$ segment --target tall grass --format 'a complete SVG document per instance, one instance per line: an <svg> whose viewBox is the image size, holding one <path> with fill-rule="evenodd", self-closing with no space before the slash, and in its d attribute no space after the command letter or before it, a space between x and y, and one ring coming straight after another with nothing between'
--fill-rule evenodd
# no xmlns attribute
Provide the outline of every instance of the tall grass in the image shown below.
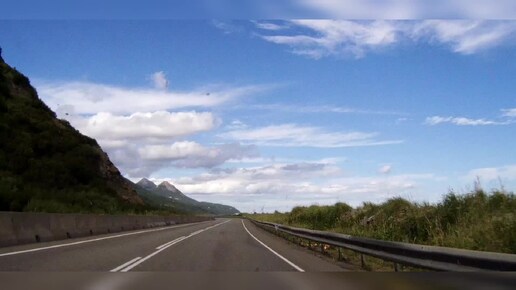
<svg viewBox="0 0 516 290"><path fill-rule="evenodd" d="M319 230L333 231L358 236L385 240L487 251L511 253L516 253L516 198L514 194L500 190L493 190L490 194L478 188L468 194L458 194L451 192L444 196L442 200L436 204L422 203L414 203L399 197L390 199L380 204L375 204L367 202L355 208L341 202L331 206L324 206L294 207L290 213L257 214L251 216L260 220Z"/></svg>

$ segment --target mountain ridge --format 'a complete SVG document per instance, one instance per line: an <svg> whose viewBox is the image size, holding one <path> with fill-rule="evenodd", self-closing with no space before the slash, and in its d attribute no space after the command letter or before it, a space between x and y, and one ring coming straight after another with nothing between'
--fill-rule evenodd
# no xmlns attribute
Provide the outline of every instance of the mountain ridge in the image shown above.
<svg viewBox="0 0 516 290"><path fill-rule="evenodd" d="M146 178L143 178L135 184L145 190L137 190L141 197L156 203L160 206L171 207L188 212L219 215L230 215L240 213L236 208L226 205L214 203L199 201L187 196L179 190L172 184L166 181L162 182L158 186Z"/></svg>

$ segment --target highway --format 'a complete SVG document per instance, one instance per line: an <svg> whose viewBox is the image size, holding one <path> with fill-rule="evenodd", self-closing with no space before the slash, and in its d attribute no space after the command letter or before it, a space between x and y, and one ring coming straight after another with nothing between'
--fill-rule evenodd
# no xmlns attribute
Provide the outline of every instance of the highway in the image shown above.
<svg viewBox="0 0 516 290"><path fill-rule="evenodd" d="M327 272L341 271L345 270L326 258L320 257L309 251L296 246L257 227L248 220L236 219L217 219L213 221L118 233L99 236L10 247L0 248L0 271L90 271L113 272L166 271L290 271L299 272L322 271Z"/></svg>

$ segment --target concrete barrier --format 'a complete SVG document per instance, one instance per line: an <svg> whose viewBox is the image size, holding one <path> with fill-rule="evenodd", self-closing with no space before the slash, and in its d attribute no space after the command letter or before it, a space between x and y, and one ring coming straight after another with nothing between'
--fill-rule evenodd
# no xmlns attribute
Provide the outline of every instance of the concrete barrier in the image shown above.
<svg viewBox="0 0 516 290"><path fill-rule="evenodd" d="M0 212L0 247L65 239L134 230L166 226L177 224L188 223L211 220L214 219L210 217L190 216L141 216L133 215L129 216L115 215L72 214L32 213L10 212Z"/></svg>

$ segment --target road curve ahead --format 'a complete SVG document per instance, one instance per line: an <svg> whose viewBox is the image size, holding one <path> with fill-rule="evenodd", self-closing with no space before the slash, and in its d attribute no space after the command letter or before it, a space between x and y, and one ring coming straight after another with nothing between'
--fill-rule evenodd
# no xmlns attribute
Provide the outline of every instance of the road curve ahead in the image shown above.
<svg viewBox="0 0 516 290"><path fill-rule="evenodd" d="M320 271L342 271L342 268L305 250L291 245L286 241L260 229L247 220L237 219L218 219L213 221L190 224L77 239L4 248L0 248L0 271L102 271L119 272L142 271Z"/></svg>

